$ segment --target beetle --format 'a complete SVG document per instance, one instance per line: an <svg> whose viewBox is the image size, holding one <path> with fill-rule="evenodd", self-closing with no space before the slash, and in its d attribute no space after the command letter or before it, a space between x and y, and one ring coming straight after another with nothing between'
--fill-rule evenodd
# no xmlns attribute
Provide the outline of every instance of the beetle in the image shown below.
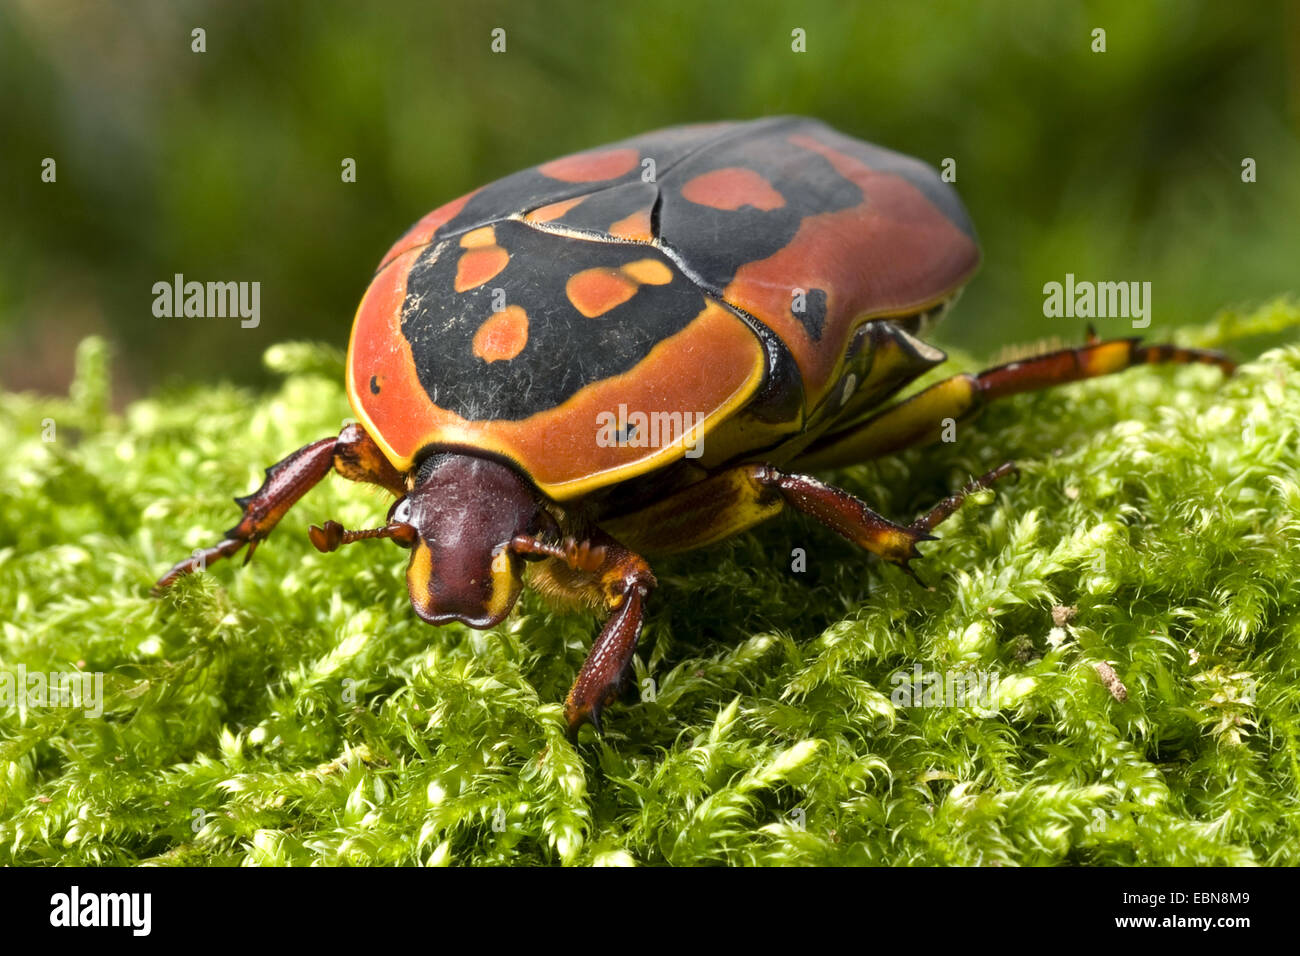
<svg viewBox="0 0 1300 956"><path fill-rule="evenodd" d="M321 552L364 539L387 539L411 551L406 577L411 604L423 621L490 629L508 616L525 581L547 595L602 610L607 618L564 703L570 732L599 721L629 670L655 577L645 557L712 545L792 507L906 571L931 533L971 493L1014 471L1010 462L973 481L906 525L889 520L855 497L810 475L936 440L945 420L964 421L993 399L1151 363L1210 362L1230 373L1234 364L1217 352L1098 338L973 374L958 374L897 402L888 400L947 355L923 339L975 272L981 253L969 218L956 192L922 161L843 135L813 118L780 117L668 128L523 170L442 206L420 219L383 257L355 316L347 358L347 392L358 421L272 465L258 490L236 500L244 514L220 542L173 566L154 590L247 546L248 558L298 499L330 472L380 486L396 496L383 527L353 532L330 520L309 530Z"/></svg>

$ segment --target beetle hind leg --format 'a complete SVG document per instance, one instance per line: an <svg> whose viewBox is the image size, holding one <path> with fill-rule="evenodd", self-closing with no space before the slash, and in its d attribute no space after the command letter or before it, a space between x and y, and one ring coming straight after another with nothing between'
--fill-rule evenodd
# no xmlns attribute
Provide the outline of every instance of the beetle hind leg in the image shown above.
<svg viewBox="0 0 1300 956"><path fill-rule="evenodd" d="M816 471L843 467L910 447L928 444L941 438L946 423L972 420L988 402L1009 396L1116 373L1141 364L1212 364L1231 375L1236 365L1223 353L1164 344L1145 345L1137 338L1100 340L1090 330L1087 345L1061 349L1003 364L976 374L960 374L947 378L865 419L819 439L791 463L795 468Z"/></svg>

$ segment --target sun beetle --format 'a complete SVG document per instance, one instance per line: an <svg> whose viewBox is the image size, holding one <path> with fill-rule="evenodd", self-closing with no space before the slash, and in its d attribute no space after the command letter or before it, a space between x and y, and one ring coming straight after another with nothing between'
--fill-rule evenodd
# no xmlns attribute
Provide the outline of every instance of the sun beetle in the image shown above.
<svg viewBox="0 0 1300 956"><path fill-rule="evenodd" d="M519 172L438 208L417 222L384 256L355 316L347 359L347 392L359 423L306 446L269 468L264 484L238 502L244 516L222 541L173 566L154 590L248 545L250 555L294 503L330 471L388 489L397 498L382 528L350 532L331 520L309 532L322 552L362 539L386 538L411 551L406 579L414 611L428 623L490 628L508 616L527 576L545 594L593 606L609 615L564 704L569 729L598 722L629 668L655 578L644 557L710 545L793 507L902 569L965 495L1014 470L1004 463L906 525L889 521L854 496L805 474L855 463L938 438L945 419L961 422L992 399L1155 362L1204 362L1234 368L1222 354L1123 339L1099 340L945 380L890 406L885 401L947 356L920 337L951 305L980 262L974 231L956 192L923 162L841 134L815 119L782 117L666 128Z"/></svg>

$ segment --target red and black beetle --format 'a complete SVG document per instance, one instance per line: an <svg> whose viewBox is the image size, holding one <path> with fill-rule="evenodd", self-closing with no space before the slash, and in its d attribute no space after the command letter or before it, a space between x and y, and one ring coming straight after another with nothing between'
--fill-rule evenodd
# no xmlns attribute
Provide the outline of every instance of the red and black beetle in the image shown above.
<svg viewBox="0 0 1300 956"><path fill-rule="evenodd" d="M157 582L159 590L206 563L258 545L296 501L330 471L384 487L397 497L383 528L349 532L331 520L309 534L322 552L362 538L388 538L411 551L407 579L412 605L425 621L489 628L508 616L525 580L548 594L602 608L609 616L565 702L570 729L598 720L629 667L655 577L643 556L712 545L792 506L903 569L964 496L1012 470L1003 464L907 525L887 520L854 496L806 475L935 440L945 419L965 420L991 399L1154 362L1232 363L1220 354L1119 339L1051 352L972 375L957 375L883 409L887 399L947 356L918 337L949 307L978 265L980 250L956 193L922 162L838 133L814 119L786 117L669 128L518 172L441 207L421 219L385 255L355 317L347 362L347 392L360 424L304 447L269 469L262 487L239 502L244 516L219 544L176 565Z"/></svg>

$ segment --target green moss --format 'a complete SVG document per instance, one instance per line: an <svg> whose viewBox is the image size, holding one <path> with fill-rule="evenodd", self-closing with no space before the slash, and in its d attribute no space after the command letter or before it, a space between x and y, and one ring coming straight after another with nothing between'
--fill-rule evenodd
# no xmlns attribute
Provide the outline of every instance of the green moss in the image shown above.
<svg viewBox="0 0 1300 956"><path fill-rule="evenodd" d="M104 716L67 708L0 709L0 863L135 863L979 863L1300 864L1300 550L1294 546L1300 521L1300 347L1270 350L1225 383L1209 368L1146 369L1004 402L948 444L848 470L837 479L887 514L907 518L968 477L1012 457L1023 478L976 497L946 523L918 566L929 591L800 517L784 517L718 548L663 562L636 677L655 681L655 698L611 709L604 741L564 739L560 702L597 628L590 616L555 612L528 594L515 617L491 633L421 624L405 599L402 553L380 542L321 556L308 545L305 526L329 517L355 527L375 525L387 501L366 489L332 478L299 505L247 569L223 563L154 601L147 588L164 568L235 522L230 496L257 486L263 467L307 441L335 432L348 414L336 352L296 344L271 350L267 363L288 377L265 397L226 387L163 392L112 415L103 346L83 342L71 398L1 397L0 669L105 673ZM997 678L987 707L901 707L891 702L892 674L921 669ZM1184 340L1204 345L1300 325L1300 308L1282 301L1242 316L1224 316ZM1121 702L1098 675L1106 661L1128 691ZM791 549L806 549L807 571L791 571Z"/></svg>

